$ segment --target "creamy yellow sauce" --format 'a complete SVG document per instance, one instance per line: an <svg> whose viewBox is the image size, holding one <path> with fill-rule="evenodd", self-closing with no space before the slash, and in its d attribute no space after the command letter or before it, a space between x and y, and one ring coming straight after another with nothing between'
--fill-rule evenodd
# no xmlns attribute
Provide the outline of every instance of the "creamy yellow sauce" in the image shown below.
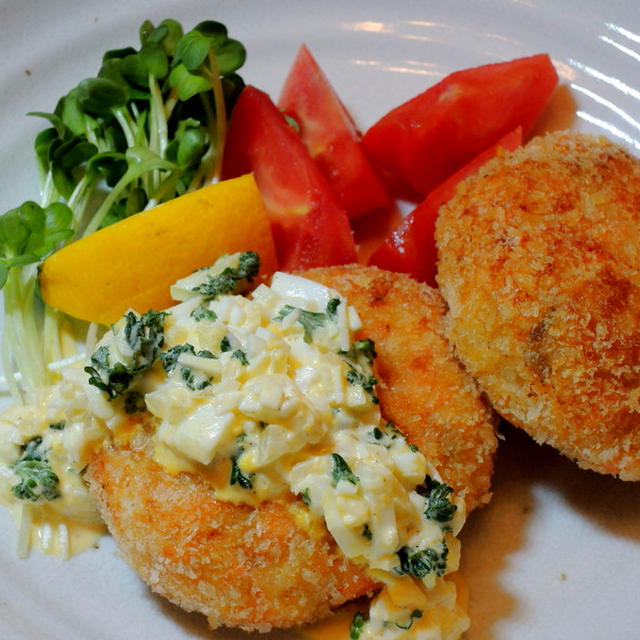
<svg viewBox="0 0 640 640"><path fill-rule="evenodd" d="M299 628L295 634L307 640L349 640L351 623L354 615L368 606L367 602L360 602L350 603L340 608L333 616ZM468 585L459 572L453 572L446 577L446 581L455 585L456 593L456 607L459 616L464 617L468 613L469 600ZM455 613L451 616L453 622L459 622Z"/></svg>
<svg viewBox="0 0 640 640"><path fill-rule="evenodd" d="M61 515L52 509L35 507L29 504L3 503L3 506L9 509L15 520L19 538L17 552L19 556L25 557L32 548L43 553L67 558L87 550L98 546L100 538L106 534L107 530L103 522L83 523Z"/></svg>
<svg viewBox="0 0 640 640"><path fill-rule="evenodd" d="M363 608L362 604L354 603L350 603L342 608L332 616L312 624L301 627L297 632L300 637L310 640L348 640L351 622L355 614Z"/></svg>

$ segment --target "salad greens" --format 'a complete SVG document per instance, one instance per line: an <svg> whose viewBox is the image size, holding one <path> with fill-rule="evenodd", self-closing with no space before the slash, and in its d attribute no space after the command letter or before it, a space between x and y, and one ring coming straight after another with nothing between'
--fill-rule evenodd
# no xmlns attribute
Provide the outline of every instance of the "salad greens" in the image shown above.
<svg viewBox="0 0 640 640"><path fill-rule="evenodd" d="M13 398L21 401L23 389L49 382L48 364L63 357L61 342L68 318L43 304L37 293L37 263L60 246L128 216L195 189L219 176L228 115L245 83L237 73L247 55L243 44L229 37L225 25L214 21L203 21L185 34L178 21L165 19L156 26L147 20L139 28L140 46L106 51L96 77L84 79L59 100L53 112L31 112L51 125L37 135L34 146L41 183L41 203L27 202L0 217L0 288L4 287L5 327L2 348L2 363Z"/></svg>

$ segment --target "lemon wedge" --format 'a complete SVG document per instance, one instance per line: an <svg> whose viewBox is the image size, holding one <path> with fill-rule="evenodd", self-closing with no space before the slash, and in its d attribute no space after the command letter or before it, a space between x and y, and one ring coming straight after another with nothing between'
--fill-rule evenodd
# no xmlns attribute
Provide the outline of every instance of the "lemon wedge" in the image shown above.
<svg viewBox="0 0 640 640"><path fill-rule="evenodd" d="M72 243L46 258L40 267L39 282L43 299L49 305L79 319L106 324L113 323L130 308L142 313L150 309L161 310L175 303L169 295L169 285L197 269L212 264L220 255L241 251L256 251L261 257L261 274L272 273L277 267L274 245L267 213L252 175L247 175L207 186L120 221Z"/></svg>

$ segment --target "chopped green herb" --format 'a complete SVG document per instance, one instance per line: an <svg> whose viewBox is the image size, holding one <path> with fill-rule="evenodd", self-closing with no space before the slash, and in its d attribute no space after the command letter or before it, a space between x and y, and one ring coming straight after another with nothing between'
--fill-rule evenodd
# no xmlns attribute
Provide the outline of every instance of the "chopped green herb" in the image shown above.
<svg viewBox="0 0 640 640"><path fill-rule="evenodd" d="M354 342L350 350L338 352L344 356L355 364L359 364L363 359L368 365L372 365L377 355L375 348L375 343L370 338L366 338Z"/></svg>
<svg viewBox="0 0 640 640"><path fill-rule="evenodd" d="M410 575L417 578L422 578L431 573L439 577L443 575L447 567L448 548L443 540L440 552L430 547L425 549L417 549L407 546L403 546L397 553L401 564L393 570L399 575Z"/></svg>
<svg viewBox="0 0 640 640"><path fill-rule="evenodd" d="M240 468L238 461L244 452L245 449L242 443L244 443L247 437L246 431L238 435L235 440L236 446L236 452L231 458L231 464L230 485L238 484L243 489L253 489L252 479L254 475L253 473L244 473Z"/></svg>
<svg viewBox="0 0 640 640"><path fill-rule="evenodd" d="M371 430L370 434L375 441L375 444L378 444L388 449L393 446L393 443L399 438L404 440L404 436L395 426L392 421L388 421L384 427L375 427ZM411 449L411 445L407 446Z"/></svg>
<svg viewBox="0 0 640 640"><path fill-rule="evenodd" d="M237 461L243 451L240 448L240 452L237 456L233 456L231 459L232 466L230 478L230 485L238 484L242 489L253 489L252 480L253 474L251 473L247 474L243 473L238 464Z"/></svg>
<svg viewBox="0 0 640 640"><path fill-rule="evenodd" d="M341 302L339 298L333 298L327 304L325 313L308 311L291 305L284 305L275 318L276 321L281 321L294 311L298 313L297 321L302 325L304 332L304 342L311 343L315 329L325 326L328 320L334 320L337 312L337 308Z"/></svg>
<svg viewBox="0 0 640 640"><path fill-rule="evenodd" d="M121 362L117 362L112 366L110 362L110 353L108 347L102 345L94 353L91 358L91 365L84 368L85 372L90 374L88 382L92 385L105 392L111 400L125 392L129 387L133 379L133 374L130 368Z"/></svg>
<svg viewBox="0 0 640 640"><path fill-rule="evenodd" d="M423 615L422 611L418 609L415 609L411 612L408 623L406 625L402 625L398 623L395 623L398 628L405 630L409 630L413 626L414 620L422 617Z"/></svg>
<svg viewBox="0 0 640 640"><path fill-rule="evenodd" d="M374 392L375 385L377 384L377 379L373 376L368 376L352 367L346 372L346 378L349 383L362 386L364 390L370 394L371 401L375 404L379 404L379 400Z"/></svg>
<svg viewBox="0 0 640 640"><path fill-rule="evenodd" d="M124 396L124 411L130 415L143 412L147 410L145 399L143 394L137 391L128 391Z"/></svg>
<svg viewBox="0 0 640 640"><path fill-rule="evenodd" d="M326 310L326 314L329 318L333 319L336 317L338 308L342 301L338 298L332 298L327 304Z"/></svg>
<svg viewBox="0 0 640 640"><path fill-rule="evenodd" d="M190 314L190 317L194 319L197 322L204 320L213 322L217 320L217 316L213 310L209 309L207 305L203 303L194 308Z"/></svg>
<svg viewBox="0 0 640 640"><path fill-rule="evenodd" d="M336 453L332 453L332 486L337 486L338 482L342 480L349 482L355 485L359 483L359 478L353 472L343 457Z"/></svg>
<svg viewBox="0 0 640 640"><path fill-rule="evenodd" d="M249 362L244 351L240 349L234 350L231 357L237 359L242 365L247 366L249 365Z"/></svg>
<svg viewBox="0 0 640 640"><path fill-rule="evenodd" d="M275 318L276 321L281 321L291 313L296 311L298 315L297 320L303 328L304 332L304 341L311 344L315 329L324 326L327 320L326 314L318 312L313 312L305 310L289 305L284 305Z"/></svg>
<svg viewBox="0 0 640 640"><path fill-rule="evenodd" d="M62 419L64 420L62 420L58 422L49 424L49 428L53 430L57 430L60 431L64 429L66 425L66 420Z"/></svg>
<svg viewBox="0 0 640 640"><path fill-rule="evenodd" d="M367 614L361 612L357 612L353 617L351 622L350 629L350 640L359 640L360 637L364 628L364 626L368 618Z"/></svg>
<svg viewBox="0 0 640 640"><path fill-rule="evenodd" d="M129 311L125 316L124 338L132 353L125 363L118 361L112 364L109 348L104 345L98 348L91 358L91 366L87 366L83 369L90 374L89 383L105 392L110 400L124 393L129 387L135 375L151 367L160 354L160 350L164 343L163 323L167 314L162 312L149 311L141 316Z"/></svg>
<svg viewBox="0 0 640 640"><path fill-rule="evenodd" d="M160 355L161 362L164 370L169 374L175 368L178 363L179 356L184 353L189 353L195 356L195 348L189 343L185 343L183 344L174 346L162 353Z"/></svg>
<svg viewBox="0 0 640 640"><path fill-rule="evenodd" d="M400 438L404 440L404 436L395 426L393 422L387 421L384 427L374 427L370 433L370 434L374 439L376 444L383 446L388 449L393 446L394 441ZM408 445L410 449L412 445Z"/></svg>
<svg viewBox="0 0 640 640"><path fill-rule="evenodd" d="M182 367L180 371L182 380L183 380L188 388L193 391L201 391L211 385L211 377L208 377L199 372L194 372L192 368Z"/></svg>
<svg viewBox="0 0 640 640"><path fill-rule="evenodd" d="M223 337L220 343L220 351L224 353L230 351L232 347L229 339L228 336L224 336L226 337Z"/></svg>
<svg viewBox="0 0 640 640"><path fill-rule="evenodd" d="M164 343L163 325L167 312L157 312L151 310L140 316L131 311L125 314L126 323L124 329L125 340L133 353L133 372L136 373L149 368L156 360Z"/></svg>
<svg viewBox="0 0 640 640"><path fill-rule="evenodd" d="M418 493L426 498L427 505L424 514L426 518L442 523L447 523L451 521L458 507L450 501L450 496L454 490L447 484L441 483L427 475L423 484L416 488Z"/></svg>
<svg viewBox="0 0 640 640"><path fill-rule="evenodd" d="M160 354L162 365L167 373L171 373L179 363L179 359L182 354L190 354L199 358L212 359L216 359L216 356L208 350L201 350L196 353L194 347L189 343L179 344ZM180 376L188 388L194 391L200 391L210 385L211 381L210 377L199 371L194 371L191 367L180 366Z"/></svg>
<svg viewBox="0 0 640 640"><path fill-rule="evenodd" d="M363 528L362 535L365 539L370 540L368 541L372 540L372 532L368 524L365 524Z"/></svg>
<svg viewBox="0 0 640 640"><path fill-rule="evenodd" d="M208 277L207 281L195 287L193 291L198 293L203 296L206 300L213 300L222 295L243 293L258 274L260 266L260 259L257 253L253 252L244 252L239 255L237 267L226 267L221 273Z"/></svg>
<svg viewBox="0 0 640 640"><path fill-rule="evenodd" d="M43 440L41 436L36 436L27 442L20 458L10 466L21 481L12 487L12 492L15 497L22 500L36 501L41 497L50 501L60 497L59 484L59 478L53 471L48 461L47 452L42 449Z"/></svg>
<svg viewBox="0 0 640 640"><path fill-rule="evenodd" d="M385 429L390 436L392 440L394 440L399 437L404 437L400 430L398 429L392 421L387 421L385 425Z"/></svg>
<svg viewBox="0 0 640 640"><path fill-rule="evenodd" d="M378 380L371 373L371 367L376 357L375 345L373 341L367 338L360 340L354 342L348 351L341 351L337 352L343 357L349 368L346 374L347 381L351 384L361 385L366 392L370 393L371 400L374 404L378 404L379 400L373 391Z"/></svg>
<svg viewBox="0 0 640 640"><path fill-rule="evenodd" d="M311 501L310 492L309 488L306 488L302 491L301 495L302 501L303 501L305 505L310 506L311 505Z"/></svg>

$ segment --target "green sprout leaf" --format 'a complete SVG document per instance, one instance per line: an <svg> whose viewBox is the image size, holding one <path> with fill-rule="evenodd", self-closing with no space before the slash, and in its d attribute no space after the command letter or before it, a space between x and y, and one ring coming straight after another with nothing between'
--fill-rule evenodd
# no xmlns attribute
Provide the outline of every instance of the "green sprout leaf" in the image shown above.
<svg viewBox="0 0 640 640"><path fill-rule="evenodd" d="M55 108L30 113L46 121L46 128L33 140L41 189L40 205L30 202L8 212L0 223L0 286L4 287L5 322L3 336L3 366L13 398L22 400L23 388L51 381L46 364L60 358L60 340L63 315L42 305L37 286L37 270L30 266L70 239L84 237L105 226L187 192L193 191L219 176L228 118L245 83L237 72L246 57L243 45L230 38L223 24L206 20L185 34L180 23L167 18L156 25L146 20L139 27L139 42L110 49L100 59L98 73L75 84L56 101ZM37 206L52 214L52 206L70 208L70 221L56 229L48 220L43 226Z"/></svg>
<svg viewBox="0 0 640 640"><path fill-rule="evenodd" d="M0 275L0 288L5 284L9 268L33 263L38 261L50 253L62 242L73 235L73 231L69 227L72 217L72 213L68 206L62 203L53 203L44 209L34 202L28 201L18 207L7 212L0 217L0 264L2 268Z"/></svg>

